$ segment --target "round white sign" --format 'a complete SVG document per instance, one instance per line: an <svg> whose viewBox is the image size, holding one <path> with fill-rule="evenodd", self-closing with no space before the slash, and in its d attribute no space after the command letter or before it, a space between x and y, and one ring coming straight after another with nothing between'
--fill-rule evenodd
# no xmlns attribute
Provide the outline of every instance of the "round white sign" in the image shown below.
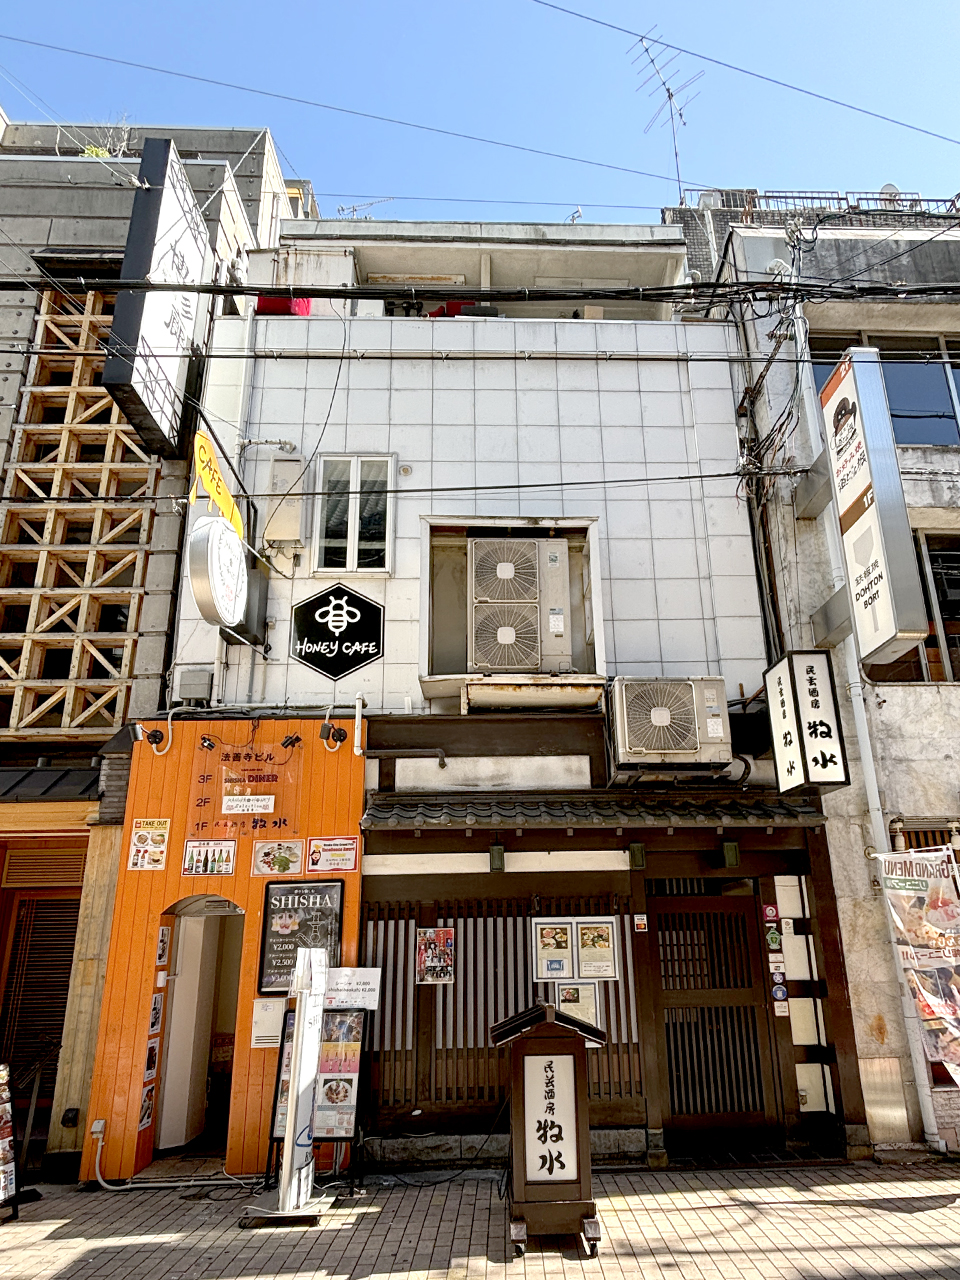
<svg viewBox="0 0 960 1280"><path fill-rule="evenodd" d="M243 619L247 602L248 580L244 545L232 525L224 518L218 516L199 520L190 534L188 550L189 575L194 599L203 619L212 625L233 628Z"/></svg>

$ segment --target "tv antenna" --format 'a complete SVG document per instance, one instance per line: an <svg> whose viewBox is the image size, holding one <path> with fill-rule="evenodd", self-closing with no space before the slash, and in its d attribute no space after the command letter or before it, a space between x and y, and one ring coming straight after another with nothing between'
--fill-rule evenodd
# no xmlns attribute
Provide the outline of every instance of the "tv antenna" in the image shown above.
<svg viewBox="0 0 960 1280"><path fill-rule="evenodd" d="M337 209L338 218L344 219L357 220L362 211L380 204L391 202L396 198L393 197L387 197L349 206L340 205ZM364 220L369 220L370 215L364 215Z"/></svg>
<svg viewBox="0 0 960 1280"><path fill-rule="evenodd" d="M649 44L658 43L654 27L630 47L628 54L639 45L642 51L632 60L633 65L645 58L647 66L641 68L640 75L645 68L649 72L635 91L639 91L652 83L653 87L647 96L652 97L660 93L665 95L658 108L645 127L644 134L648 134L656 123L661 119L661 126L670 121L680 205L684 204L678 145L678 124L685 126L687 122L683 112L698 95L700 90L680 100L705 73L702 69L674 89L668 81L666 72L678 70L673 64L680 55L678 50L659 64Z"/></svg>

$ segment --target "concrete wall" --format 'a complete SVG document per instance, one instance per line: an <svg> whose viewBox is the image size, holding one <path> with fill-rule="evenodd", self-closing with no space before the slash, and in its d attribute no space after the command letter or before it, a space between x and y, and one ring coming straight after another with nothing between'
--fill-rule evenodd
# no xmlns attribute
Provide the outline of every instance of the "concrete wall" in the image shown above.
<svg viewBox="0 0 960 1280"><path fill-rule="evenodd" d="M237 432L267 440L289 440L304 459L326 453L390 453L409 474L399 474L392 573L314 574L311 546L298 562L277 555L270 587L271 651L266 663L250 649L231 648L224 673L215 630L200 620L187 588L181 601L176 666L217 665L224 700L320 705L363 691L371 707L402 708L406 697L421 706L418 664L423 613L419 593L425 516L472 522L482 517L562 518L597 523L606 671L631 677L724 675L730 697L756 690L765 661L747 510L737 499L735 479L691 480L673 478L735 470L738 442L729 361L736 335L727 325L637 322L356 319L347 322L346 350L366 355L344 360L334 396L344 335L340 320L258 319L248 339L257 351L322 354L323 359L254 359L249 373L238 359L211 360L207 402L228 449ZM386 657L335 685L288 657L290 607L340 578L386 607ZM265 491L272 449L266 447L246 452L245 482L251 493ZM218 326L218 341L233 352L245 336L240 321ZM540 486L524 493L482 491L496 484ZM621 480L647 477L654 483L618 485Z"/></svg>

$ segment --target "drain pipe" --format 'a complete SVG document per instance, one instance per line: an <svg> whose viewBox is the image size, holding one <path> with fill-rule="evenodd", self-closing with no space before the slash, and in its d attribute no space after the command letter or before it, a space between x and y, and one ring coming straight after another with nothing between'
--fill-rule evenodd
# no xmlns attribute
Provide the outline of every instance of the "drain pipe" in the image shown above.
<svg viewBox="0 0 960 1280"><path fill-rule="evenodd" d="M850 694L874 848L865 850L865 857L879 861L890 852L889 837L882 807L863 694L864 684L854 637L851 633L843 643L848 675L847 688ZM889 905L884 898L882 909L886 918L894 960L915 1084L922 1119L925 1141L932 1149L942 1152L946 1150L946 1144L939 1136L926 1057L922 1044L918 1014L915 1003L904 982L900 963L896 930Z"/></svg>

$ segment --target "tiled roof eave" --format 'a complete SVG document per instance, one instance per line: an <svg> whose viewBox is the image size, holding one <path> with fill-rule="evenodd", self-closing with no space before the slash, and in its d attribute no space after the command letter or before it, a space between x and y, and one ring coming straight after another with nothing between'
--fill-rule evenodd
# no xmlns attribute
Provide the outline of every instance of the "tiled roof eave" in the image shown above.
<svg viewBox="0 0 960 1280"><path fill-rule="evenodd" d="M808 799L790 800L774 795L750 800L727 796L650 798L603 793L587 795L564 794L508 796L502 793L463 795L421 795L378 793L372 796L360 824L368 830L428 829L575 828L594 830L616 827L687 828L777 826L804 827L824 824L824 815Z"/></svg>

